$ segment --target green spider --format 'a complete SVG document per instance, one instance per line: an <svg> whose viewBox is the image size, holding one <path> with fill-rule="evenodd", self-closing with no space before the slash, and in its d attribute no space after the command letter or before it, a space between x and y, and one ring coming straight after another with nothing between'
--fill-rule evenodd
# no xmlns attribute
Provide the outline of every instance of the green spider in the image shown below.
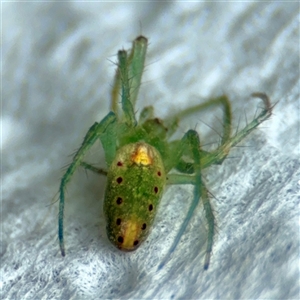
<svg viewBox="0 0 300 300"><path fill-rule="evenodd" d="M107 184L104 203L104 212L107 223L107 236L114 246L124 251L131 251L136 249L148 236L154 220L165 185L177 184L189 184L194 186L192 203L177 235L164 261L159 265L161 269L175 249L201 199L208 225L207 242L204 269L208 269L215 230L215 218L208 194L200 171L214 164L221 164L229 153L230 149L242 140L260 124L271 116L272 109L268 96L262 93L253 93L252 96L260 98L264 102L264 107L261 113L241 131L232 136L231 131L231 124L232 116L230 104L226 96L221 96L187 109L164 121L154 117L153 107L146 107L141 111L138 121L134 110L143 72L147 47L147 39L141 35L133 41L132 49L128 52L122 49L118 53L118 66L112 91L111 110L100 123L95 123L88 131L79 149L74 156L72 161L61 180L59 192L60 193L58 227L59 244L62 256L65 256L65 251L63 231L65 196L66 186L79 166L103 175L107 176ZM210 152L202 150L198 133L194 130L190 130L185 133L181 140L168 141L177 129L179 120L194 112L203 110L218 105L222 106L224 111L222 139L218 148ZM85 155L98 139L104 148L107 170L97 168L83 161Z"/></svg>

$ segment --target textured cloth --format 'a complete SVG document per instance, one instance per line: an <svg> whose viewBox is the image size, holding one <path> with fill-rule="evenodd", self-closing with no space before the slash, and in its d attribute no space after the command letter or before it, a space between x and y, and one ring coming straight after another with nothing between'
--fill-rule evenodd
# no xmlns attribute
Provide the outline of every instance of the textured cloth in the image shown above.
<svg viewBox="0 0 300 300"><path fill-rule="evenodd" d="M299 299L299 197L300 193L299 126L299 2L230 2L226 3L176 2L39 2L2 3L2 57L1 174L1 271L0 286L2 299L280 299ZM80 145L86 132L95 121L100 121L109 111L110 91L115 70L116 54L119 49L129 49L133 39L141 33L149 38L149 49L143 81L137 104L137 114L144 106L153 105L157 116L162 119L211 97L226 93L232 101L234 131L249 122L262 106L260 100L248 97L254 91L266 92L275 106L273 116L232 150L222 165L213 166L203 172L217 219L218 231L215 238L210 266L207 272L203 270L206 241L206 222L202 206L198 208L172 256L161 271L156 270L167 254L187 212L192 198L192 186L171 186L166 189L152 232L146 242L135 252L123 253L111 245L106 236L105 225L102 209L106 178L79 169L67 189L65 216L65 233L66 255L64 259L59 253L57 233L57 218L58 212L57 193L64 166L71 162L71 155ZM196 114L180 123L178 138L192 127L199 132L204 149L213 149L217 145L222 128L222 113L220 109L210 109L203 113ZM88 160L99 166L105 167L104 154L98 142L89 153Z"/></svg>

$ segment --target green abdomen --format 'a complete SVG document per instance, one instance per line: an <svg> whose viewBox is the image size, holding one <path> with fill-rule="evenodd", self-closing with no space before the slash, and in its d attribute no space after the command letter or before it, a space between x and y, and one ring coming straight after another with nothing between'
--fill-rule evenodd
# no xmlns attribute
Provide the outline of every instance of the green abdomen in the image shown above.
<svg viewBox="0 0 300 300"><path fill-rule="evenodd" d="M115 158L108 171L107 182L104 205L104 213L106 217L107 225L107 234L110 241L118 248L125 251L130 251L134 250L147 238L150 229L153 223L166 181L166 176L162 160L158 151L153 147L146 143L140 142L141 143L129 144L124 146L118 150Z"/></svg>

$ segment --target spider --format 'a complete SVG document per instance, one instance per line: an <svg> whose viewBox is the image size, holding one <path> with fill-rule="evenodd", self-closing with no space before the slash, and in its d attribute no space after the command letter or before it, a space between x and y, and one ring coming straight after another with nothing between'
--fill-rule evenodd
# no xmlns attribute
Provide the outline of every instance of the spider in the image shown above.
<svg viewBox="0 0 300 300"><path fill-rule="evenodd" d="M71 179L76 169L80 166L88 170L107 176L107 183L104 204L104 212L107 224L106 230L108 238L113 245L124 251L132 251L138 248L147 237L153 224L165 185L186 184L193 185L193 199L186 216L176 237L166 257L159 267L160 269L166 263L170 254L174 251L190 220L195 209L201 200L204 209L208 230L204 265L204 269L208 269L214 238L216 222L209 195L201 174L202 170L214 164L221 164L227 156L231 148L236 145L259 125L271 116L272 108L268 96L263 93L253 93L252 96L259 98L263 101L264 107L258 116L243 129L232 136L232 115L230 103L227 97L223 95L182 111L176 115L164 120L154 117L154 110L151 106L143 108L138 119L134 110L143 73L148 41L143 35L134 39L131 51L119 50L118 55L117 69L112 91L111 110L99 123L95 122L88 131L80 147L76 153L61 180L59 191L60 196L59 205L58 232L61 254L65 257L64 237L63 233L65 196L66 186ZM218 105L223 108L223 130L220 143L216 149L209 152L202 149L198 133L194 130L188 130L180 140L170 141L170 137L175 133L180 119L192 113ZM104 149L107 169L99 169L83 161L86 153L99 139Z"/></svg>

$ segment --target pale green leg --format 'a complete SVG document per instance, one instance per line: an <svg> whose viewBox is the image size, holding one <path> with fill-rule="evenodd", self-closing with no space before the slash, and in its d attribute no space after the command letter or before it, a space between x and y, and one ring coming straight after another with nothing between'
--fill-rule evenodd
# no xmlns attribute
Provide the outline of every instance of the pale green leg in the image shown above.
<svg viewBox="0 0 300 300"><path fill-rule="evenodd" d="M102 175L107 176L107 170L101 168L97 168L90 164L85 162L81 162L80 165L81 166L85 169L89 170L95 173Z"/></svg>
<svg viewBox="0 0 300 300"><path fill-rule="evenodd" d="M176 122L173 120L181 120L184 118L196 113L207 109L211 107L221 105L223 108L224 113L223 120L223 125L222 144L226 142L231 135L231 125L232 117L231 106L227 96L224 95L219 97L211 99L205 102L195 106L186 109L179 113L174 116L171 117L166 120L166 124L172 123Z"/></svg>
<svg viewBox="0 0 300 300"><path fill-rule="evenodd" d="M226 141L225 139L222 144L215 150L209 153L207 152L205 156L201 161L202 168L208 167L212 164L221 164L227 156L231 148L235 146L254 130L263 122L271 116L272 112L272 107L269 99L267 95L263 93L254 93L250 95L255 98L259 98L264 102L264 107L260 114L255 118L233 137L229 137Z"/></svg>
<svg viewBox="0 0 300 300"><path fill-rule="evenodd" d="M131 97L130 97L133 107L135 107L136 102L139 90L141 84L141 80L144 68L144 67L146 56L148 40L144 37L142 36L138 36L133 42L133 46L130 54L128 60L129 62L128 73L130 85Z"/></svg>
<svg viewBox="0 0 300 300"><path fill-rule="evenodd" d="M263 122L270 117L272 113L272 109L269 98L266 94L262 93L254 93L250 95L253 97L259 98L264 102L264 107L261 113L251 122L235 135L231 137L231 121L232 117L230 104L226 96L222 96L218 98L210 100L204 103L188 109L182 112L177 116L185 117L192 113L220 104L223 106L224 114L223 120L224 128L221 143L217 149L213 151L209 152L201 150L201 168L204 169L208 167L213 164L221 164L227 156L232 147L236 145L256 128ZM180 172L192 174L194 171L192 164L180 160L176 168Z"/></svg>
<svg viewBox="0 0 300 300"><path fill-rule="evenodd" d="M63 230L64 206L66 185L70 180L78 166L82 165L82 160L87 151L94 145L95 141L99 139L103 133L107 130L109 126L113 125L116 120L115 113L111 112L99 123L95 123L89 130L85 137L83 142L81 146L73 158L73 160L61 180L60 188L59 190L60 194L59 209L58 228L58 232L60 248L62 256L65 256L65 252ZM102 146L105 148L105 145Z"/></svg>
<svg viewBox="0 0 300 300"><path fill-rule="evenodd" d="M136 126L137 122L135 118L134 110L131 101L130 95L131 91L129 79L128 62L127 52L123 50L122 50L118 52L119 69L119 73L121 78L122 85L121 83L121 94L122 108L124 115L124 119L127 125L131 127L132 127Z"/></svg>
<svg viewBox="0 0 300 300"><path fill-rule="evenodd" d="M221 96L216 98L211 99L201 104L194 106L183 111L167 119L164 124L171 126L171 130L169 130L169 133L174 133L178 125L178 121L192 114L202 111L211 107L221 105L223 108L224 113L223 120L223 132L222 136L221 145L227 141L231 134L231 122L232 118L231 107L229 100L226 96ZM173 161L178 161L175 168L180 172L184 173L193 174L194 172L194 167L192 163L188 163L184 161L181 157L177 157L177 159L167 160L165 166L168 173L174 166ZM199 151L201 152L201 165L203 170L203 163L208 153L199 147ZM176 144L180 143L180 140L171 142L173 148L176 147ZM191 155L186 150L184 154Z"/></svg>
<svg viewBox="0 0 300 300"><path fill-rule="evenodd" d="M184 148L189 147L193 157L194 163L195 174L191 177L192 179L189 183L194 185L194 195L192 203L190 207L187 215L173 243L166 257L163 261L159 266L159 270L163 267L168 260L170 256L177 246L183 233L184 233L187 226L192 216L195 209L199 203L203 189L206 189L203 185L202 179L201 172L200 151L199 153L200 145L200 141L197 132L193 130L189 130L182 139L178 149L176 149L179 158L183 152ZM186 175L176 174L176 177L171 175L172 179L172 184L182 184L180 178L185 177L186 179ZM167 176L170 178L170 175Z"/></svg>
<svg viewBox="0 0 300 300"><path fill-rule="evenodd" d="M215 232L215 218L213 212L212 206L211 206L207 188L205 186L203 182L202 187L201 199L203 204L203 205L208 225L208 232L207 239L206 252L204 265L204 269L207 270L209 266L210 258L212 250L214 234Z"/></svg>
<svg viewBox="0 0 300 300"><path fill-rule="evenodd" d="M208 226L207 241L205 260L204 265L204 269L207 270L209 265L211 252L212 252L213 241L215 230L215 218L213 212L212 206L211 206L207 188L205 186L203 181L201 181L201 187L200 185L201 190L200 195L201 193L201 200L203 205ZM193 175L177 174L168 174L168 180L167 184L191 184L195 185L198 184L197 180L197 176ZM195 197L195 191L194 193L194 199L184 222L182 226L179 231L175 240L177 243L174 242L172 246L173 247L172 252L175 249L189 222L193 214L193 213L199 202L199 199L194 207Z"/></svg>
<svg viewBox="0 0 300 300"><path fill-rule="evenodd" d="M262 112L250 123L242 130L233 137L231 137L231 114L229 102L226 97L221 97L197 106L198 111L203 109L211 105L214 105L220 102L224 105L224 130L220 147L211 153L206 152L201 150L200 144L197 146L193 144L194 149L190 149L192 153L191 158L195 160L195 150L197 150L200 161L200 165L193 163L186 163L180 160L182 152L178 151L177 158L181 163L180 167L180 171L187 174L168 174L168 184L193 184L195 187L194 194L194 198L184 222L172 246L168 255L169 256L175 249L191 218L195 208L198 204L199 200L195 199L200 193L201 197L208 225L208 235L204 269L208 269L212 248L215 229L215 219L209 198L208 191L201 179L199 183L199 177L201 178L201 169L215 163L221 163L226 157L231 147L235 146L239 142L265 120L271 116L272 107L271 107L269 99L265 94L259 93L255 93L251 96L261 98L263 101L265 106ZM196 111L194 107L192 111L187 110L183 112L183 116ZM164 265L168 258L160 265L160 269ZM181 143L183 146L186 142L182 140ZM197 189L200 188L200 192Z"/></svg>
<svg viewBox="0 0 300 300"><path fill-rule="evenodd" d="M118 106L119 108L120 87L122 91L121 93L122 101L122 108L126 122L130 125L135 125L136 121L134 115L133 107L135 107L135 105L141 82L142 75L144 67L145 60L147 49L147 44L148 42L146 38L142 36L140 36L134 40L130 54L128 56L126 51L122 50L118 52L118 66L112 91L111 110L117 114L119 113Z"/></svg>

